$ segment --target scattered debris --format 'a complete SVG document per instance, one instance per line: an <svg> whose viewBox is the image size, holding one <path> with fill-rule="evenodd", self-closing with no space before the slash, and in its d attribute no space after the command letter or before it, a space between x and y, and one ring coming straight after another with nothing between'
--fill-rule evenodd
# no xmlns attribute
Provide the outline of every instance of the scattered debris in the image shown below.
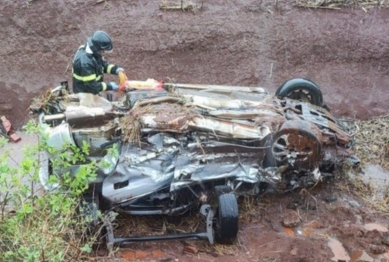
<svg viewBox="0 0 389 262"><path fill-rule="evenodd" d="M288 236L293 237L296 235L293 228L289 227L284 227L284 231Z"/></svg>
<svg viewBox="0 0 389 262"><path fill-rule="evenodd" d="M196 254L198 253L198 249L194 246L192 246L186 245L188 246L184 246L183 252L186 253Z"/></svg>
<svg viewBox="0 0 389 262"><path fill-rule="evenodd" d="M359 7L366 11L366 8L378 6L379 7L388 7L389 3L389 1L387 0L380 1L376 0L352 0L354 1L346 0L299 0L296 4L297 7L312 8L338 9L340 9L343 7L352 7L354 6Z"/></svg>
<svg viewBox="0 0 389 262"><path fill-rule="evenodd" d="M298 226L301 222L301 221L300 217L296 211L291 210L287 210L284 214L284 217L282 222L285 227L294 228Z"/></svg>
<svg viewBox="0 0 389 262"><path fill-rule="evenodd" d="M350 257L340 241L334 238L330 238L328 242L328 245L332 251L334 255L334 257L330 260L335 261L350 261Z"/></svg>
<svg viewBox="0 0 389 262"><path fill-rule="evenodd" d="M371 262L376 261L371 257L364 251L362 250L357 250L353 252L352 253L351 257L350 262Z"/></svg>
<svg viewBox="0 0 389 262"><path fill-rule="evenodd" d="M8 138L13 142L16 143L20 141L21 139L14 131L11 122L4 116L3 115L0 119L0 135L2 135Z"/></svg>
<svg viewBox="0 0 389 262"><path fill-rule="evenodd" d="M296 247L294 247L290 252L291 255L296 256L298 253L298 248Z"/></svg>
<svg viewBox="0 0 389 262"><path fill-rule="evenodd" d="M162 10L167 11L191 11L198 10L202 9L202 8L204 1L202 1L200 5L194 3L190 1L181 0L179 1L170 1L162 0L159 8Z"/></svg>
<svg viewBox="0 0 389 262"><path fill-rule="evenodd" d="M376 230L380 232L388 232L388 229L385 227L379 224L375 223L369 223L364 225L364 228L369 231Z"/></svg>

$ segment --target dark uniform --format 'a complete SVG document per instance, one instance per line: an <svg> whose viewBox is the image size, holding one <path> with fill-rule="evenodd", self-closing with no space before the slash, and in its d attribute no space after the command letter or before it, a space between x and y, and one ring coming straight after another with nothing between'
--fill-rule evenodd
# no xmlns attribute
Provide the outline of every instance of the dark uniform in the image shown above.
<svg viewBox="0 0 389 262"><path fill-rule="evenodd" d="M102 31L96 31L88 40L86 45L82 46L77 50L73 60L73 92L78 93L82 92L96 94L100 93L102 91L113 90L112 83L105 83L103 77L103 73L113 74L117 75L117 70L119 67L106 61L98 51L103 50L108 51L112 50L112 44L108 35Z"/></svg>

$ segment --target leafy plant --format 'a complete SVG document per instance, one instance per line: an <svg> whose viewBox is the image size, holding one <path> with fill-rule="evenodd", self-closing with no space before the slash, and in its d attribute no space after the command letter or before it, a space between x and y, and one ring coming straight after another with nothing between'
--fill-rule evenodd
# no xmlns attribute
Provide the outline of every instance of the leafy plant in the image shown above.
<svg viewBox="0 0 389 262"><path fill-rule="evenodd" d="M10 161L10 152L6 150L0 156L0 261L80 261L91 251L92 244L95 240L95 236L87 234L89 229L88 217L79 214L80 209L81 197L88 188L88 182L96 177L96 163L86 161L89 147L86 143L81 149L67 144L59 151L47 146L47 138L44 132L31 120L25 127L28 132L37 135L39 142L24 149L22 160L17 165ZM58 176L50 176L48 183L59 187L49 192L45 191L39 183L40 162L48 155L41 152L49 152L54 157L51 163L52 169ZM77 172L71 171L71 167L76 163L81 165ZM0 146L4 148L6 140L0 136Z"/></svg>

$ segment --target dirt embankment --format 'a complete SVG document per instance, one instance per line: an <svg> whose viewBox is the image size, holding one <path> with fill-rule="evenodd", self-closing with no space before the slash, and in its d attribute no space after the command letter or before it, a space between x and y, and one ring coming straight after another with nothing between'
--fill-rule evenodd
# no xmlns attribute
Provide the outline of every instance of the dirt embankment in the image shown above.
<svg viewBox="0 0 389 262"><path fill-rule="evenodd" d="M57 1L41 0L22 1L4 0L0 6L0 28L3 38L0 54L2 58L0 86L0 115L6 115L18 129L29 118L27 110L32 98L42 94L46 89L57 85L62 80L71 80L71 62L74 52L94 30L101 29L111 34L114 42L114 51L107 59L124 67L130 79L143 80L150 78L161 80L169 78L178 82L187 83L253 86L261 86L273 91L286 80L295 77L306 77L316 82L322 89L326 102L335 116L352 117L363 119L386 113L389 108L388 98L389 68L389 10L374 8L365 12L359 8L344 8L340 10L312 10L293 7L291 1L283 0L198 1L203 7L190 11L162 11L158 8L161 1L129 0L109 0L96 4L96 0L61 0ZM256 212L244 212L245 204L241 205L242 212L238 244L231 247L210 246L201 242L194 243L196 253L182 255L185 243L146 243L117 253L117 257L126 261L133 258L167 261L288 261L330 261L335 258L350 261L351 257L361 258L363 252L369 253L369 261L374 257L388 262L388 232L389 222L386 214L370 211L368 206L352 194L354 188L348 188L346 184L327 184L318 190L302 196L299 192L278 196L266 196L260 200ZM293 228L286 226L289 222L298 225Z"/></svg>
<svg viewBox="0 0 389 262"><path fill-rule="evenodd" d="M62 80L71 80L71 60L75 50L95 29L103 29L110 33L114 42L114 52L107 57L109 61L114 62L126 68L128 76L133 79L144 80L150 77L161 80L170 77L179 82L255 86L262 86L274 91L284 81L293 77L306 77L312 79L322 88L326 100L335 115L363 118L382 114L388 110L389 54L389 44L388 9L370 9L367 13L358 8L335 10L312 10L293 7L290 1L278 1L276 6L272 0L256 1L203 1L193 2L200 7L193 11L163 11L159 9L160 1L106 1L96 4L96 0L84 1L79 0L65 1L34 0L21 3L10 0L5 0L0 7L0 31L4 37L0 53L2 57L0 69L3 73L0 82L0 113L10 118L17 128L27 119L27 108L32 98L41 94L44 89L55 86Z"/></svg>

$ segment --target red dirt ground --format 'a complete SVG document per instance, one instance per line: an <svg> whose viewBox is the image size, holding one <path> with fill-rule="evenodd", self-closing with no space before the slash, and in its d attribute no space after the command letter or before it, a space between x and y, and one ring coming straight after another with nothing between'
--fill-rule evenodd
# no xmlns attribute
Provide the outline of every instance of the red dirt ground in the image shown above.
<svg viewBox="0 0 389 262"><path fill-rule="evenodd" d="M169 79L184 83L254 86L261 86L273 91L286 80L295 77L307 77L321 86L326 101L335 116L365 119L388 112L389 54L389 8L372 8L365 11L358 7L335 10L304 9L293 6L296 1L279 0L193 1L199 7L189 11L162 11L159 6L163 1L131 0L108 0L99 2L95 0L34 0L26 1L2 0L0 7L0 31L3 36L0 52L2 58L0 86L0 114L9 118L16 128L21 128L28 118L28 107L32 99L65 79L71 83L71 61L75 51L95 29L106 30L113 38L114 50L106 59L125 68L129 79L140 80L151 78L159 80ZM335 183L325 185L301 195L297 192L279 196L265 196L259 202L256 212L246 210L243 202L238 244L229 247L209 245L200 241L151 243L132 245L115 253L113 258L98 257L100 261L152 260L159 261L374 261L389 261L389 236L387 232L389 221L387 215L369 209L363 201ZM347 255L334 255L334 251L343 251L336 241L341 241ZM376 223L384 227L373 230L365 229L371 223ZM370 257L361 260L363 250ZM284 227L291 224L295 224L293 228Z"/></svg>

